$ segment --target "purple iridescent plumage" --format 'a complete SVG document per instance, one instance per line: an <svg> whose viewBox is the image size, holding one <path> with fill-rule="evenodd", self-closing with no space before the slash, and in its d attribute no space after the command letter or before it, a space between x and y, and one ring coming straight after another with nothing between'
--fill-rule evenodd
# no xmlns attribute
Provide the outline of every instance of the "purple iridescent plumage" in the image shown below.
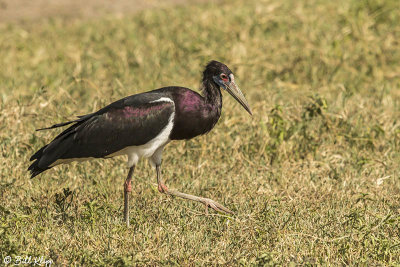
<svg viewBox="0 0 400 267"><path fill-rule="evenodd" d="M150 114L155 112L161 110L166 107L170 103L158 103L160 104L150 106L145 108L141 107L128 106L122 109L121 112L124 118L141 118L144 116L150 115Z"/></svg>
<svg viewBox="0 0 400 267"><path fill-rule="evenodd" d="M167 125L172 115L173 126L169 136L170 140L190 139L196 136L204 134L210 131L220 118L222 105L222 97L219 85L214 81L215 75L223 74L228 76L232 73L227 66L213 60L207 66L203 73L202 88L202 95L187 88L179 87L166 87L144 93L133 95L119 100L105 107L94 113L79 117L77 120L53 125L46 129L50 129L72 124L47 145L43 147L32 156L30 160L35 160L29 168L33 177L51 167L53 162L59 159L80 158L92 157L97 158L105 157L126 147L143 145L156 137ZM167 101L160 101L160 99L167 99Z"/></svg>

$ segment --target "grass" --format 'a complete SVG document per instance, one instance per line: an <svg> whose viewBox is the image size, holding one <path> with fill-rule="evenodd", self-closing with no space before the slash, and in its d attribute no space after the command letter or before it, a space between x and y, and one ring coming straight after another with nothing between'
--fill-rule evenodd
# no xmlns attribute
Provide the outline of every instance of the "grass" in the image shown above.
<svg viewBox="0 0 400 267"><path fill-rule="evenodd" d="M234 1L151 10L131 16L69 21L58 19L45 20L39 23L1 25L0 30L0 144L0 259L9 256L42 256L52 259L56 265L254 265L400 265L400 23L398 0L280 1ZM33 130L88 113L124 96L168 85L182 85L197 89L202 68L211 58L223 61L233 70L238 83L247 97L254 113L252 118L226 93L222 117L212 132L190 141L170 143L164 153L163 172L167 185L185 192L213 198L236 212L234 216L214 214L205 217L202 205L158 194L154 170L143 160L136 169L131 204L131 226L128 230L122 220L123 184L127 171L125 158L98 160L54 168L31 181L26 170L31 154L55 136L57 131L37 132Z"/></svg>

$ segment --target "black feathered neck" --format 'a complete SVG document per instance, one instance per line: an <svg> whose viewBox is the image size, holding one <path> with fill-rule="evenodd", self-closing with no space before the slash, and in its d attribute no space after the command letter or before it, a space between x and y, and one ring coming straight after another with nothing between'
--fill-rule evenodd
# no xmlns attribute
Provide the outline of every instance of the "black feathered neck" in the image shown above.
<svg viewBox="0 0 400 267"><path fill-rule="evenodd" d="M213 60L208 63L203 73L203 77L201 87L202 92L206 102L210 104L214 105L220 108L222 107L222 96L220 86L214 82L214 76L218 76L222 73L224 73L228 76L232 73L230 69L224 64L220 62Z"/></svg>

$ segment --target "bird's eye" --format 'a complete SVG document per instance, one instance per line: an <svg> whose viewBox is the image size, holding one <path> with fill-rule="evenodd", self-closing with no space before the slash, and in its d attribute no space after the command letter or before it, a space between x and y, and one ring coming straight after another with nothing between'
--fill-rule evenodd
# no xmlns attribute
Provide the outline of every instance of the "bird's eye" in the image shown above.
<svg viewBox="0 0 400 267"><path fill-rule="evenodd" d="M227 81L228 79L228 78L225 74L221 74L220 76L222 80Z"/></svg>

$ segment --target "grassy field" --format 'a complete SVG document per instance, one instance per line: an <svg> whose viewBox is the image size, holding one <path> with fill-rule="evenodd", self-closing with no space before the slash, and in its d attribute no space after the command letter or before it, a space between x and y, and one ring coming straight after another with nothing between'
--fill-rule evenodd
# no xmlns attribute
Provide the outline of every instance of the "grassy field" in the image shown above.
<svg viewBox="0 0 400 267"><path fill-rule="evenodd" d="M68 21L61 19L50 19L37 23L0 25L0 226L0 261L7 256L43 256L58 265L218 265L271 265L275 264L332 265L399 265L400 261L400 10L398 0L341 0L332 2L319 0L232 1L149 10L130 16ZM163 171L166 184L181 191L215 199L234 211L234 216L213 213L206 217L200 204L165 196L157 192L155 171L143 160L136 169L131 204L131 227L127 229L122 220L123 200L123 182L127 173L126 158L94 161L57 167L31 180L26 170L32 153L54 137L58 131L35 132L36 128L44 127L91 112L121 97L169 85L180 85L198 89L202 68L211 58L224 62L233 70L237 81L249 101L254 114L252 118L226 93L222 117L211 133L186 142L172 142L164 152Z"/></svg>

